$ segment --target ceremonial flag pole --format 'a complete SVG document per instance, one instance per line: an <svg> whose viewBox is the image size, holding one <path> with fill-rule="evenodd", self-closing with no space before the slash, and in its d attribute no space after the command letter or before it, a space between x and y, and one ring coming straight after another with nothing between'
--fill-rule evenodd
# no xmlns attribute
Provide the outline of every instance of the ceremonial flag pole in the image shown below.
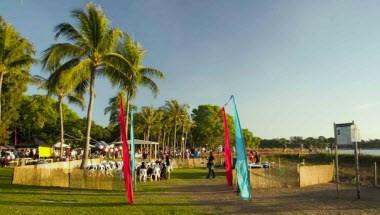
<svg viewBox="0 0 380 215"><path fill-rule="evenodd" d="M223 108L222 106L221 112L223 117L224 131L224 140L225 138L224 153L225 167L227 183L228 186L232 186L233 175L232 174L232 158L230 141L230 137L229 132L226 115L224 106Z"/></svg>
<svg viewBox="0 0 380 215"><path fill-rule="evenodd" d="M130 117L130 134L131 152L131 168L132 172L134 192L136 189L136 170L135 153L135 146L134 135L133 110L131 110Z"/></svg>
<svg viewBox="0 0 380 215"><path fill-rule="evenodd" d="M125 189L126 195L130 204L133 204L133 190L131 172L130 160L129 149L127 141L126 123L125 118L124 105L123 98L121 95L120 100L119 123L120 123L121 135L123 150L122 149L123 157L123 169L124 177Z"/></svg>
<svg viewBox="0 0 380 215"><path fill-rule="evenodd" d="M232 107L234 114L234 125L235 133L236 151L237 157L235 167L237 174L237 179L238 187L240 191L240 195L243 200L249 200L252 198L251 194L251 190L250 177L249 168L247 160L246 150L244 137L242 131L239 117L235 100L233 94L229 100L233 102Z"/></svg>

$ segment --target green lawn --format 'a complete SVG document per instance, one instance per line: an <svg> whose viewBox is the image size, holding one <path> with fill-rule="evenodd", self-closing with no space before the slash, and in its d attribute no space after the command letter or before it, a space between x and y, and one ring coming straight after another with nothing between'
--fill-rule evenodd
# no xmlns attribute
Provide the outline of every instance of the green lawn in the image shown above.
<svg viewBox="0 0 380 215"><path fill-rule="evenodd" d="M8 168L0 168L0 211L6 214L106 214L179 214L183 215L190 214L209 214L210 212L206 205L192 205L189 195L193 185L208 183L205 178L204 180L206 169L176 169L172 175L172 179L155 182L139 183L137 192L135 194L135 205L127 205L123 191L106 191L75 189L71 189L52 187L43 187L12 185L11 182L13 169ZM220 174L216 180L220 180L224 177Z"/></svg>

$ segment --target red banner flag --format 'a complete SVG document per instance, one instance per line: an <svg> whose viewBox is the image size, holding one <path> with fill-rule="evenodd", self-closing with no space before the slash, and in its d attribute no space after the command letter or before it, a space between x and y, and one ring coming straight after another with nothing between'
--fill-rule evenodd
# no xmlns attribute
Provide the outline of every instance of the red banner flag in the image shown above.
<svg viewBox="0 0 380 215"><path fill-rule="evenodd" d="M125 118L124 109L123 97L120 97L120 103L119 120L121 132L121 136L123 149L123 166L124 178L126 195L130 204L133 204L133 195L132 178L130 164L130 158L128 145L127 141L126 124Z"/></svg>
<svg viewBox="0 0 380 215"><path fill-rule="evenodd" d="M221 110L223 116L224 132L225 145L224 146L224 153L225 165L227 184L228 186L232 186L233 175L232 174L232 156L231 149L230 138L227 121L225 110L224 106Z"/></svg>

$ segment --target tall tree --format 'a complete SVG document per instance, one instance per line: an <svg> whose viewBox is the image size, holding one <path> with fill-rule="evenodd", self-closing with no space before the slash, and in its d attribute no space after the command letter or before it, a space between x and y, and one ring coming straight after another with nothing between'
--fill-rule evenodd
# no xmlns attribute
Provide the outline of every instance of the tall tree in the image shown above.
<svg viewBox="0 0 380 215"><path fill-rule="evenodd" d="M2 103L3 105L2 93L4 77L7 76L19 76L28 77L30 67L35 61L33 58L35 52L33 47L31 43L27 40L19 35L14 28L14 27L4 21L2 17L0 17L0 126L2 123Z"/></svg>
<svg viewBox="0 0 380 215"><path fill-rule="evenodd" d="M45 89L48 91L48 95L55 96L57 97L60 120L60 157L64 156L63 155L63 146L65 142L64 133L64 100L66 97L70 103L75 104L83 109L85 107L83 94L80 94L74 91L78 83L75 82L79 80L72 77L73 73L67 72L62 71L61 67L57 67L59 69L52 71L48 79L44 79L43 77L39 76L35 76L34 79L39 83L40 87Z"/></svg>
<svg viewBox="0 0 380 215"><path fill-rule="evenodd" d="M84 147L84 153L81 165L81 169L87 165L91 135L91 129L93 110L95 95L95 81L96 77L101 77L115 71L113 70L106 70L105 67L118 66L112 64L123 57L113 51L122 35L122 32L117 28L111 26L108 19L101 8L92 3L88 3L85 10L79 9L75 9L71 12L71 16L77 21L74 25L65 22L60 24L55 27L55 38L63 37L67 42L53 44L49 48L44 51L43 61L43 67L49 70L55 70L61 64L63 68L68 68L76 75L72 76L80 80L76 90L79 92L84 92L89 88L89 98L87 114L87 120L86 139Z"/></svg>
<svg viewBox="0 0 380 215"><path fill-rule="evenodd" d="M129 107L132 99L136 96L139 85L140 86L148 87L156 97L159 92L159 87L154 80L155 78L162 79L164 78L164 74L159 70L154 68L144 67L143 62L145 57L146 51L141 45L125 32L123 40L117 47L116 52L123 58L115 58L112 65L111 63L107 68L112 71L114 70L118 72L112 72L110 76L111 82L115 85L119 86L121 91L125 92L126 100L126 120L128 125L129 113Z"/></svg>
<svg viewBox="0 0 380 215"><path fill-rule="evenodd" d="M120 105L120 99L121 97L125 98L125 94L123 91L119 91L115 97L110 98L108 102L108 106L104 109L104 114L110 114L109 121L109 123L113 125L117 125L118 123L118 116ZM127 103L124 99L124 108L127 109Z"/></svg>
<svg viewBox="0 0 380 215"><path fill-rule="evenodd" d="M192 130L192 135L196 144L199 146L205 146L207 145L214 149L218 145L223 145L223 123L221 119L220 108L219 106L209 105L200 105L195 109L193 109L192 114L192 119L194 123L194 127ZM227 115L227 122L230 129L230 133L231 137L233 137L234 132L232 128L233 128L233 122L231 116ZM234 139L235 138L231 138L231 142L234 143Z"/></svg>
<svg viewBox="0 0 380 215"><path fill-rule="evenodd" d="M181 104L176 100L169 100L171 101L166 101L165 105L163 107L164 110L168 113L170 117L172 122L174 122L173 147L175 150L176 148L178 143L177 142L177 127L179 124L181 118L184 115L188 114L189 105L185 104Z"/></svg>
<svg viewBox="0 0 380 215"><path fill-rule="evenodd" d="M142 107L141 112L141 117L145 125L146 131L146 140L150 141L150 134L151 130L155 123L158 115L156 110L152 107Z"/></svg>
<svg viewBox="0 0 380 215"><path fill-rule="evenodd" d="M255 136L254 136L252 132L248 129L242 129L243 133L244 139L246 143L246 147L252 149L257 149L259 147L261 139Z"/></svg>

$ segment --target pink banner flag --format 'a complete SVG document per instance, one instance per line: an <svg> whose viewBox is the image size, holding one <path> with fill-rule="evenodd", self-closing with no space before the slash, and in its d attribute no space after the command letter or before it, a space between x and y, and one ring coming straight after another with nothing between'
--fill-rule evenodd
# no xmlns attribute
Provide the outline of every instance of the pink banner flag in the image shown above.
<svg viewBox="0 0 380 215"><path fill-rule="evenodd" d="M225 110L224 106L221 110L223 116L224 132L225 145L224 146L224 155L225 165L227 184L228 186L232 186L233 175L232 174L232 155L231 150L230 137L228 128L227 119L225 111Z"/></svg>
<svg viewBox="0 0 380 215"><path fill-rule="evenodd" d="M124 178L126 195L130 204L133 204L133 195L132 178L130 164L130 158L128 145L127 141L126 124L124 110L124 106L123 97L121 97L120 100L119 122L120 123L121 135L123 150L123 166Z"/></svg>

